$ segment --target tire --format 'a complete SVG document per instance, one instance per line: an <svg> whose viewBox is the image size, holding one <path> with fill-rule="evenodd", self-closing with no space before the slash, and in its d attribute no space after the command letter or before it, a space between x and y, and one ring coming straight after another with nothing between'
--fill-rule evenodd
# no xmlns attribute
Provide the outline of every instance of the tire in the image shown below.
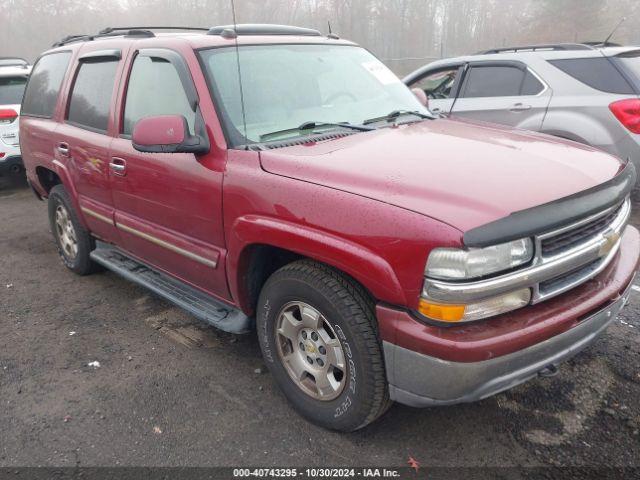
<svg viewBox="0 0 640 480"><path fill-rule="evenodd" d="M268 279L260 294L256 319L259 341L266 364L286 398L301 415L313 423L328 429L347 432L363 428L383 414L391 404L389 397L380 340L378 336L373 302L365 290L355 282L328 266L302 259L282 267ZM299 360L306 357L307 363L301 362L308 371L300 375ZM319 326L314 337L312 329L307 328L308 321ZM316 313L320 314L319 320L313 320ZM300 340L295 348L293 338ZM340 361L340 350L344 361Z"/></svg>
<svg viewBox="0 0 640 480"><path fill-rule="evenodd" d="M56 185L50 190L48 201L48 213L51 229L59 254L64 265L73 272L79 275L87 275L99 270L99 266L90 259L90 252L95 249L95 241L89 233L82 225L75 210L67 192L63 185ZM64 240L66 233L61 233L62 229L59 224L57 215L61 212L66 212L67 218L70 225L70 230L67 230L66 238L71 232L75 237L75 250L69 248L69 242Z"/></svg>

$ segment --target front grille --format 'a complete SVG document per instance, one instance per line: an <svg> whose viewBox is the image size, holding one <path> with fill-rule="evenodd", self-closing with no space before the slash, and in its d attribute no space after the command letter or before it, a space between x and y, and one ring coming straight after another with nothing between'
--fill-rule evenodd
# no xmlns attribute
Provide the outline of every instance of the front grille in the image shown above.
<svg viewBox="0 0 640 480"><path fill-rule="evenodd" d="M607 265L616 251L619 245L619 237L623 232L630 213L630 202L628 198L621 204L557 230L540 235L537 239L538 251L536 261L538 265L552 264L565 258L572 258L568 263L571 267L545 279L533 287L532 303L537 303L567 291L585 282L600 273ZM608 245L607 240L609 232L618 236L611 237L617 243Z"/></svg>
<svg viewBox="0 0 640 480"><path fill-rule="evenodd" d="M592 274L596 271L602 262L602 258L595 261L587 265L573 271L550 280L544 281L539 284L539 295L542 297L547 297L552 294L557 294L567 290L581 283L586 279L591 278Z"/></svg>
<svg viewBox="0 0 640 480"><path fill-rule="evenodd" d="M608 228L614 221L617 216L620 212L622 206L621 204L604 215L586 223L552 237L541 240L541 252L544 257L548 257L560 254L577 246L587 241Z"/></svg>

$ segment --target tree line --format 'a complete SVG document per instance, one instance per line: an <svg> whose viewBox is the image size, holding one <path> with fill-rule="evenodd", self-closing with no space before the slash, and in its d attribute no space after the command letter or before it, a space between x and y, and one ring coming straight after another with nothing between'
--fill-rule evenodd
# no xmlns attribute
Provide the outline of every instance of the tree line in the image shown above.
<svg viewBox="0 0 640 480"><path fill-rule="evenodd" d="M235 0L238 23L277 23L313 27L327 33L330 23L333 32L367 47L399 73L405 73L436 58L472 53L491 48L536 43L590 41L603 41L624 15L628 18L611 40L621 43L640 45L640 3L636 0ZM233 23L229 0L80 0L3 0L0 12L0 56L22 56L32 61L54 42L67 35L95 33L107 26L147 26L151 25L208 26Z"/></svg>

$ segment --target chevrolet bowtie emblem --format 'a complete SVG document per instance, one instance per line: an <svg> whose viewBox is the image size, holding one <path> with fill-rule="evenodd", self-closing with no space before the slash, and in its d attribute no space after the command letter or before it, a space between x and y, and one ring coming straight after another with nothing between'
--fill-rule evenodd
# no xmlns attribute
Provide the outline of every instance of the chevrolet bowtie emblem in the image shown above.
<svg viewBox="0 0 640 480"><path fill-rule="evenodd" d="M315 353L316 349L314 345L313 344L309 342L306 346L306 351L310 353Z"/></svg>
<svg viewBox="0 0 640 480"><path fill-rule="evenodd" d="M603 234L604 242L601 246L599 250L599 256L605 256L615 247L618 242L620 238L620 234L614 231L610 231Z"/></svg>

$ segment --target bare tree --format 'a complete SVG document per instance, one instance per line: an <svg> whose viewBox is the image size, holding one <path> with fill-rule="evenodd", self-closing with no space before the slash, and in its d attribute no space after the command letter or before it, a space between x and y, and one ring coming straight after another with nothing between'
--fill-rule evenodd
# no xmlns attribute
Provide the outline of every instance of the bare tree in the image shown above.
<svg viewBox="0 0 640 480"><path fill-rule="evenodd" d="M591 41L603 41L624 15L628 18L612 39L620 43L640 44L640 3L636 0L236 0L237 20L241 23L280 23L312 27L327 32L329 21L334 31L367 47L400 73L405 73L435 58L464 54L499 46L533 43ZM67 35L94 33L107 26L173 25L208 26L232 23L230 0L128 0L3 0L0 12L0 56L17 55L33 60L55 41Z"/></svg>

